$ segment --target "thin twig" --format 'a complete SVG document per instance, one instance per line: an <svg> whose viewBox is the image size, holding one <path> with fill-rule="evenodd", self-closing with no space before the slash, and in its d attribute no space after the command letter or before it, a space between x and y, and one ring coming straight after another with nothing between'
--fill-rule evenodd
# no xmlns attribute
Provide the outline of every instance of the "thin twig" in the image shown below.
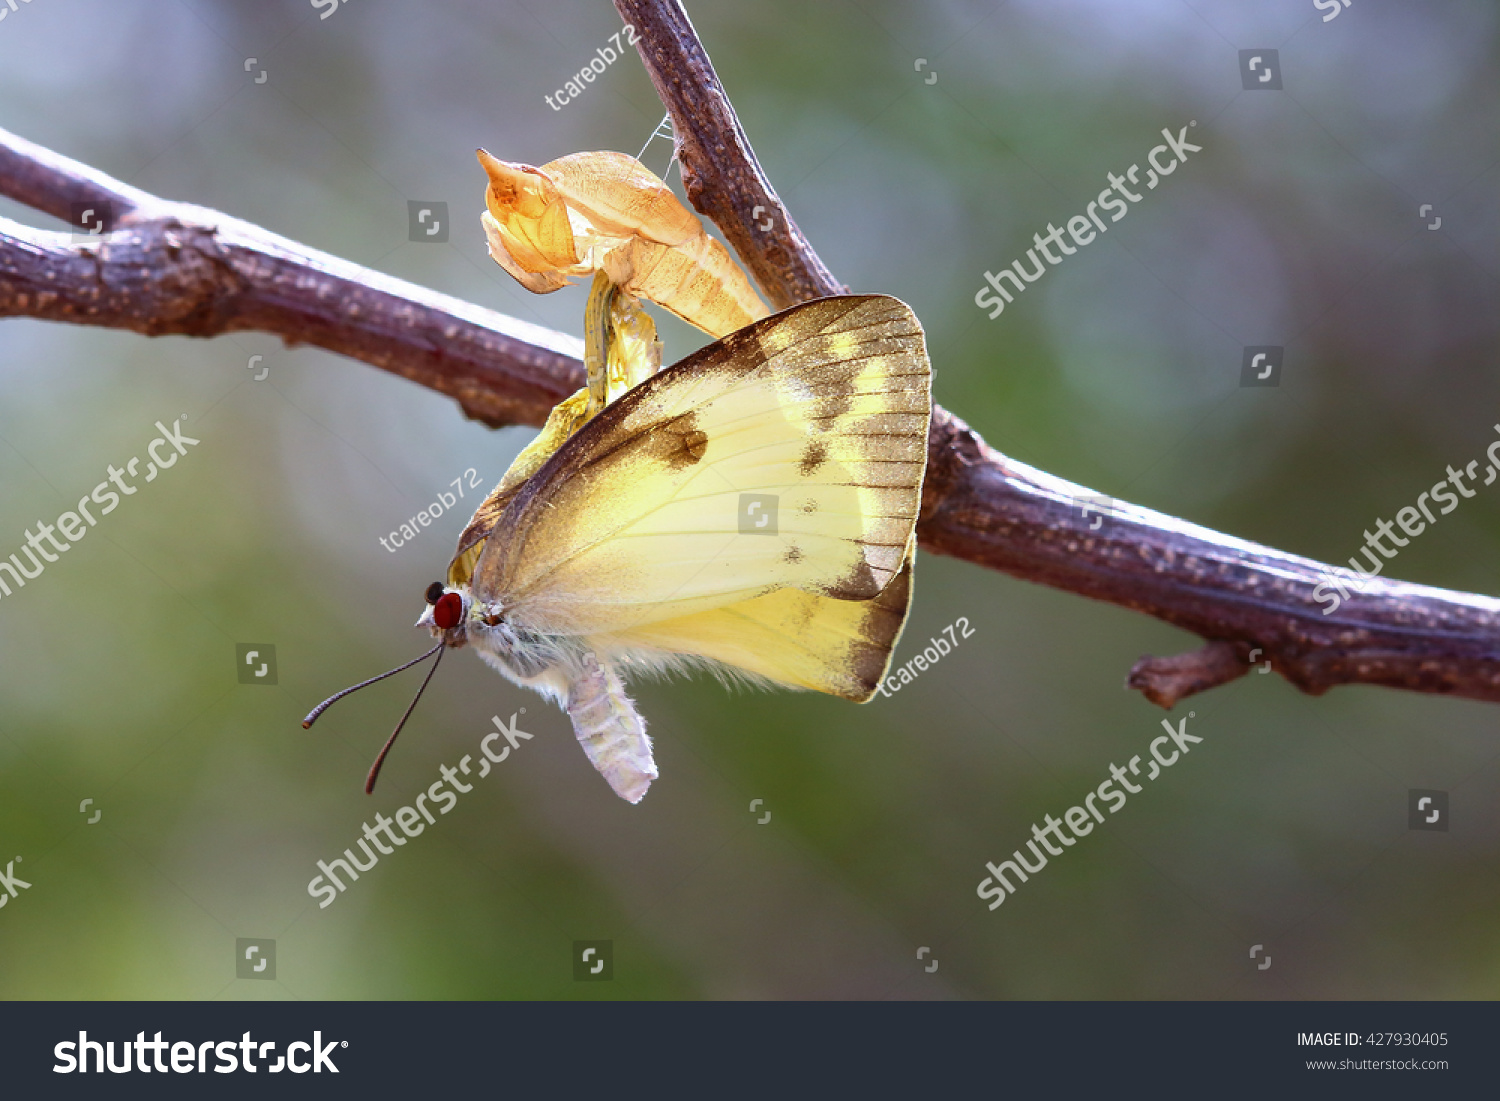
<svg viewBox="0 0 1500 1101"><path fill-rule="evenodd" d="M1235 644L1220 641L1207 643L1199 650L1164 658L1143 656L1130 671L1126 683L1128 687L1139 690L1152 702L1169 710L1179 699L1224 684L1248 673L1247 661Z"/></svg>

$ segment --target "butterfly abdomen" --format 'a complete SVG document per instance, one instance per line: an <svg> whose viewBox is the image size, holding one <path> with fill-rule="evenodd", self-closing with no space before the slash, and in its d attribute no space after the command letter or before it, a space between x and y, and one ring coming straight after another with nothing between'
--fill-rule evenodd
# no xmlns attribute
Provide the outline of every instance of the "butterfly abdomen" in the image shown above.
<svg viewBox="0 0 1500 1101"><path fill-rule="evenodd" d="M612 668L602 665L590 654L569 685L566 706L577 738L591 762L621 797L632 803L639 801L658 774L652 755L650 738L645 734L645 723L626 694L621 679Z"/></svg>

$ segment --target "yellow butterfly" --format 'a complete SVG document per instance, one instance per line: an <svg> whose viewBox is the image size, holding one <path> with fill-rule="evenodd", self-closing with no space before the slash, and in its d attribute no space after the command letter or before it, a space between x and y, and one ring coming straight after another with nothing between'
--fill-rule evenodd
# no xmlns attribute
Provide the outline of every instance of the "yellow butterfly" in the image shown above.
<svg viewBox="0 0 1500 1101"><path fill-rule="evenodd" d="M657 773L644 723L624 690L625 676L705 666L723 677L816 690L865 702L883 677L907 613L930 410L930 371L920 326L906 305L880 296L826 298L770 317L744 273L662 181L636 159L616 152L577 153L536 168L477 151L488 178L483 223L493 258L527 289L546 294L589 272L595 276L585 312L587 386L555 406L539 436L521 452L461 536L444 583L430 585L420 620L439 641L427 655L330 698L307 717L305 727L342 696L437 654L433 667L369 772L367 791L447 649L471 644L503 674L552 698L567 711L586 754L620 796L637 803ZM661 345L643 297L723 340L659 374Z"/></svg>
<svg viewBox="0 0 1500 1101"><path fill-rule="evenodd" d="M431 653L469 645L511 681L537 690L564 708L587 755L618 795L637 803L658 774L643 721L625 691L626 677L702 667L724 676L867 701L884 675L907 613L931 407L931 370L920 325L906 304L886 296L842 296L815 300L752 323L636 385L573 432L552 422L480 508L460 541L445 584L433 583L419 622L438 640ZM391 744L387 743L370 774L368 791ZM308 716L313 721L341 692Z"/></svg>

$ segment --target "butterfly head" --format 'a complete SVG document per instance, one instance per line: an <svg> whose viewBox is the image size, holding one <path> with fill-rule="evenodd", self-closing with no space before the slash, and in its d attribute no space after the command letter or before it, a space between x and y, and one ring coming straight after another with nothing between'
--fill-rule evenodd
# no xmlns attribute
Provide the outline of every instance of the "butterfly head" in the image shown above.
<svg viewBox="0 0 1500 1101"><path fill-rule="evenodd" d="M462 646L466 641L466 623L472 601L466 588L447 588L440 582L433 582L427 589L424 595L427 606L415 625L427 627L434 638L440 638L451 647Z"/></svg>
<svg viewBox="0 0 1500 1101"><path fill-rule="evenodd" d="M440 582L433 582L424 594L427 605L415 625L428 628L434 638L441 638L449 648L457 648L477 639L470 637L471 630L482 636L501 625L503 619L497 602L481 603L474 600L467 586L445 586Z"/></svg>

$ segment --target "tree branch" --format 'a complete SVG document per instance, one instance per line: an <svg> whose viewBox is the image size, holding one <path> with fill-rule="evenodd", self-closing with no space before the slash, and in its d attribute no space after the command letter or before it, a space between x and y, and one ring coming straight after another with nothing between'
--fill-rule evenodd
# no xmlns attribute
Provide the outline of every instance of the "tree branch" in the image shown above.
<svg viewBox="0 0 1500 1101"><path fill-rule="evenodd" d="M519 423L541 425L554 404L583 385L580 341L399 280L306 247L219 212L189 204L166 201L0 130L0 193L77 225L79 208L89 206L112 232L94 235L40 231L0 218L0 317L17 316L126 329L146 335L212 336L253 329L279 335L290 345L308 343L369 363L455 398L467 415L492 426Z"/></svg>
<svg viewBox="0 0 1500 1101"><path fill-rule="evenodd" d="M999 455L955 415L935 408L919 536L923 548L1156 616L1219 644L1180 658L1139 662L1130 682L1163 706L1224 681L1252 650L1300 688L1315 694L1341 683L1368 683L1500 701L1500 600L1375 579L1326 618L1310 597L1326 567L1133 506L1080 509L1090 491ZM75 220L76 204L114 203L116 229L93 239L36 230L0 219L0 314L127 329L148 335L210 336L253 328L348 355L456 398L466 414L489 424L542 424L551 406L583 384L578 341L342 261L212 210L159 199L0 130L0 193L65 220ZM782 306L841 290L768 185L684 12L674 3L616 0L640 34L640 52L673 116L690 197L723 230L774 303Z"/></svg>

